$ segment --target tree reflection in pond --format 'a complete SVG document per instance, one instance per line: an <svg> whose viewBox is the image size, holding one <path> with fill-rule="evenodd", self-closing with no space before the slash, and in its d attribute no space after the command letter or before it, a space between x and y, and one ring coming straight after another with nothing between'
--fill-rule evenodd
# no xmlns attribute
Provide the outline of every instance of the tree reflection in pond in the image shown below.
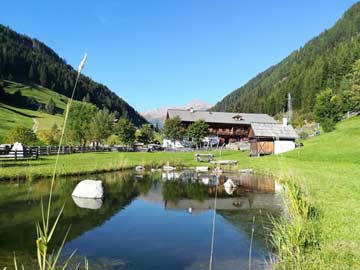
<svg viewBox="0 0 360 270"><path fill-rule="evenodd" d="M78 181L87 177L61 179L55 183L53 201L53 214L57 214L62 204L66 204L64 212L54 238L55 245L61 241L67 227L71 224L72 228L64 250L64 255L78 248L75 262L82 261L85 255L90 259L91 269L175 269L206 269L208 261L215 191L214 181L207 176L211 180L207 186L201 177L197 178L189 174L187 179L161 181L161 174L141 174L136 177L131 173L111 173L90 177L103 180L105 188L105 199L93 209L80 208L74 202L71 196L72 191ZM263 228L268 225L266 219L268 214L275 215L279 212L277 196L273 192L273 181L247 178L241 180L245 187L239 186L231 196L227 194L222 185L218 186L218 198L216 224L215 269L234 269L241 264L246 266L252 218L255 214L257 223L254 238L254 259L258 264L254 269L263 269L263 260L268 251L265 246ZM50 180L28 182L12 182L0 183L0 269L6 266L12 268L14 250L19 262L24 263L26 270L36 265L35 242L35 222L41 219L40 206L40 198L46 199L48 195ZM263 183L270 188L262 189Z"/></svg>

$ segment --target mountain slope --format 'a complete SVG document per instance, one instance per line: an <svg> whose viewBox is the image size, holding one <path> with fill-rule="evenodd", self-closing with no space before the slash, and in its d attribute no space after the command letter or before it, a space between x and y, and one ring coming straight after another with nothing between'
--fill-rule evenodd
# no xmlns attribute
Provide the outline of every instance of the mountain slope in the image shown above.
<svg viewBox="0 0 360 270"><path fill-rule="evenodd" d="M64 96L49 89L36 86L29 86L22 84L8 81L4 81L4 91L8 96L5 102L4 97L0 97L0 117L1 121L0 128L0 142L2 142L8 131L18 125L23 125L29 128L33 127L35 121L37 124L37 131L44 129L49 129L56 123L58 127L61 127L63 123L63 112L66 106L67 98ZM56 114L52 115L36 109L40 106L44 107L48 102L50 98L54 101L56 108Z"/></svg>
<svg viewBox="0 0 360 270"><path fill-rule="evenodd" d="M323 89L327 87L332 88L335 92L339 93L349 88L349 76L347 76L351 71L352 65L360 56L360 3L355 3L332 28L323 32L318 36L311 40L302 48L295 51L279 63L259 74L243 86L237 89L215 105L212 109L216 111L229 111L258 112L267 113L274 115L284 110L287 92L290 92L293 98L293 109L304 113L313 111L316 94Z"/></svg>
<svg viewBox="0 0 360 270"><path fill-rule="evenodd" d="M0 78L30 84L40 85L49 88L54 91L69 97L71 93L75 80L77 72L61 58L50 48L39 41L17 33L9 28L4 26L0 25ZM79 81L75 97L75 99L80 100L84 99L100 108L108 108L109 110L117 113L117 117L128 117L132 122L138 126L147 121L132 107L105 86L92 80L88 77L82 75Z"/></svg>

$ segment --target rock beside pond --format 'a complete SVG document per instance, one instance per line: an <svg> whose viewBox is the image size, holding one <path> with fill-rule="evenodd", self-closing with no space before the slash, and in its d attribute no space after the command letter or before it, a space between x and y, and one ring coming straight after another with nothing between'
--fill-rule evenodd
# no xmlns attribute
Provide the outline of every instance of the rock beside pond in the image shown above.
<svg viewBox="0 0 360 270"><path fill-rule="evenodd" d="M104 190L103 189L102 181L98 180L84 180L79 183L78 183L73 192L72 195L73 196L81 198L85 198L98 199L103 197Z"/></svg>

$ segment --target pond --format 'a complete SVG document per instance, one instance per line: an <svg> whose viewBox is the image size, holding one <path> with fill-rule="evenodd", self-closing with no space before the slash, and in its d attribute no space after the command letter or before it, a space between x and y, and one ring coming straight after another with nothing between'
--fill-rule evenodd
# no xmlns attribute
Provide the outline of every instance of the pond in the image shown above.
<svg viewBox="0 0 360 270"><path fill-rule="evenodd" d="M72 261L74 266L79 262L83 262L85 256L89 261L90 269L154 269L158 270L208 269L211 243L213 211L216 186L219 182L217 194L217 209L215 219L215 229L213 263L212 269L232 270L239 269L249 269L249 251L254 217L255 217L251 263L251 269L267 269L266 264L269 254L269 247L266 240L266 236L271 228L268 215L277 216L281 211L281 197L276 191L277 185L271 177L253 174L227 173L219 177L208 174L201 174L190 171L169 173L134 174L129 172L104 174L91 177L103 180L106 192L104 201L85 201L73 200L71 193L77 182L84 178L76 178L59 179L55 184L52 213L52 220L65 202L65 209L54 237L55 245L60 243L69 225L71 229L64 250L64 256L77 249L76 255ZM50 186L50 180L0 183L0 268L12 266L14 251L19 262L25 265L26 269L31 269L36 265L35 246L36 231L35 222L41 220L40 205L41 198L46 201ZM225 190L222 184L227 178L231 178L239 186L234 190Z"/></svg>

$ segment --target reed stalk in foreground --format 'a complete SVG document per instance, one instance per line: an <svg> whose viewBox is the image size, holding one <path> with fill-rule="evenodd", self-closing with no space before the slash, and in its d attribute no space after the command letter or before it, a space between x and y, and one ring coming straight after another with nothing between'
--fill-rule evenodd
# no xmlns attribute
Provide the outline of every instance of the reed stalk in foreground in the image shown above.
<svg viewBox="0 0 360 270"><path fill-rule="evenodd" d="M54 184L57 172L58 163L60 154L60 148L62 145L63 140L70 109L81 72L85 64L87 57L86 52L78 68L77 73L76 79L72 93L70 98L67 104L62 130L59 142L59 146L55 161L51 182L48 204L45 211L44 206L42 199L41 202L41 207L42 221L36 224L37 236L36 244L37 250L37 259L38 265L40 270L50 270L61 269L63 270L67 268L69 263L76 251L72 252L65 262L61 267L58 267L58 261L70 230L70 226L65 235L61 244L56 253L49 253L49 243L51 240L55 230L57 226L61 215L64 209L64 204L58 214L56 219L52 225L50 223L50 219L52 196ZM14 262L15 270L19 269L18 268L15 255L14 257ZM85 260L85 268L87 269L88 265L87 260ZM79 265L75 268L77 269Z"/></svg>

